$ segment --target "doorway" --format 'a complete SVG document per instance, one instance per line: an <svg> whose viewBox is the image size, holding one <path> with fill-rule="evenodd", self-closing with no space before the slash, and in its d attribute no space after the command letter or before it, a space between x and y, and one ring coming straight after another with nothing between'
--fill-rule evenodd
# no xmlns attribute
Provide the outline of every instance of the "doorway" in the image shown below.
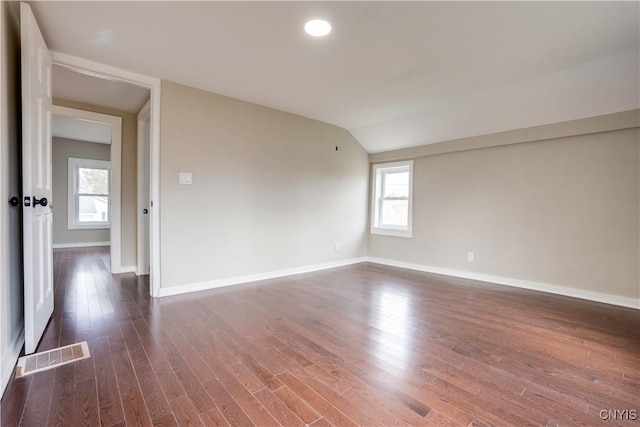
<svg viewBox="0 0 640 427"><path fill-rule="evenodd" d="M141 266L139 259L139 211L138 201L140 197L138 186L141 174L145 177L147 183L151 182L150 175L151 167L142 170L138 170L141 165L138 156L138 116L143 108L148 112L147 122L150 140L152 112L150 100L152 92L148 87L121 79L117 79L91 69L84 61L53 53L53 82L54 104L85 110L105 115L113 115L121 119L121 142L119 150L116 144L112 144L112 187L116 192L120 191L120 197L114 197L111 203L111 266L110 271L114 274L127 273L148 274L150 261ZM101 121L101 118L84 116L83 120ZM153 216L149 206L144 208L148 211L147 218ZM74 61L81 61L82 67L78 66ZM152 244L145 244L145 248L150 248ZM151 240L150 232L147 241Z"/></svg>
<svg viewBox="0 0 640 427"><path fill-rule="evenodd" d="M53 104L52 111L53 193L56 203L53 218L53 248L62 248L101 246L110 246L110 263L108 267L112 274L123 273L121 253L121 181L122 118Z"/></svg>
<svg viewBox="0 0 640 427"><path fill-rule="evenodd" d="M134 251L131 255L133 260L130 266L124 266L129 271L144 274L145 267L149 273L150 291L151 296L158 297L160 292L160 225L159 221L160 197L159 177L160 173L160 159L159 155L160 135L160 101L161 85L160 80L91 61L55 52L51 52L54 68L58 67L101 82L106 85L116 83L127 87L126 95L130 95L134 91L142 89L148 94L148 129L149 143L144 155L148 158L148 172L144 171L148 189L148 198L147 217L149 238L144 240L147 244L149 267L142 265L138 265L138 253L137 248L139 236L137 232L130 233L134 240ZM132 204L135 215L133 221L136 228L139 215L137 202L134 198ZM132 157L123 152L123 161L136 160L136 151ZM136 192L138 187L135 183L127 184L131 186ZM134 115L134 122L138 119ZM143 108L138 108L137 113ZM123 204L128 203L123 200Z"/></svg>

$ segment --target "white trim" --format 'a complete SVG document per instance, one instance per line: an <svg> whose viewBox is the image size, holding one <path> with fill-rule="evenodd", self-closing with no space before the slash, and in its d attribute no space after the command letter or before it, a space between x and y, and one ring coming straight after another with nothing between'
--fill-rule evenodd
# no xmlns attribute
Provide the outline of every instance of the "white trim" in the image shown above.
<svg viewBox="0 0 640 427"><path fill-rule="evenodd" d="M532 290L604 303L636 309L640 309L640 300L632 298L578 289L543 283L483 274L449 269L430 266L374 257L367 257L368 262L407 269L462 278Z"/></svg>
<svg viewBox="0 0 640 427"><path fill-rule="evenodd" d="M151 135L151 148L150 159L151 163L150 172L150 194L152 205L149 212L150 218L150 275L149 279L150 283L151 297L160 297L161 281L161 271L160 267L161 255L160 207L161 206L160 189L160 129L161 85L160 80L157 80L157 84L151 88L151 115L150 119Z"/></svg>
<svg viewBox="0 0 640 427"><path fill-rule="evenodd" d="M135 273L136 271L136 266L123 266L118 269L119 270L112 271L112 274L116 274Z"/></svg>
<svg viewBox="0 0 640 427"><path fill-rule="evenodd" d="M137 213L136 217L137 225L137 243L136 266L136 275L144 275L149 274L149 266L146 261L149 248L149 238L145 239L145 218L144 209L149 209L149 205L148 200L143 199L144 188L147 181L150 180L150 169L148 164L146 168L143 162L144 159L150 160L145 151L146 140L145 135L145 124L148 120L150 126L150 113L151 103L150 100L142 107L137 116ZM145 168L149 173L146 177L144 173Z"/></svg>
<svg viewBox="0 0 640 427"><path fill-rule="evenodd" d="M52 50L50 50L53 62L56 64L80 73L103 79L119 82L131 83L142 87L149 88L161 81L156 78L140 74L105 64L77 57Z"/></svg>
<svg viewBox="0 0 640 427"><path fill-rule="evenodd" d="M116 116L54 105L52 107L52 114L60 116L77 118L105 123L111 125L112 130L111 135L110 161L111 165L111 193L110 197L111 203L110 236L111 242L110 255L112 272L120 267L121 260L121 170L122 118Z"/></svg>
<svg viewBox="0 0 640 427"><path fill-rule="evenodd" d="M371 214L370 221L370 233L372 234L408 238L412 238L413 181L414 165L413 160L406 161L372 164L372 179L370 209ZM377 177L381 174L383 182L379 185L384 186L384 173L379 171L383 169L402 168L408 168L409 170L409 177L408 208L407 227L399 227L378 225L381 210L379 199L381 199L379 192L382 191L378 184L379 178Z"/></svg>
<svg viewBox="0 0 640 427"><path fill-rule="evenodd" d="M112 244L106 240L102 242L94 242L62 243L53 244L53 249L72 248L96 247L102 247L109 246Z"/></svg>
<svg viewBox="0 0 640 427"><path fill-rule="evenodd" d="M311 272L366 262L367 257L360 257L343 260L310 265L249 275L232 277L228 278L193 283L160 289L160 297L175 295L235 285L270 279Z"/></svg>
<svg viewBox="0 0 640 427"><path fill-rule="evenodd" d="M370 231L371 234L388 236L408 238L412 238L412 230L398 229L378 227L371 226Z"/></svg>
<svg viewBox="0 0 640 427"><path fill-rule="evenodd" d="M68 203L67 226L69 230L76 229L111 229L111 224L112 206L110 189L108 194L100 195L108 198L108 221L104 222L93 222L81 223L79 220L79 202L78 198L79 188L79 168L93 168L107 171L108 186L111 187L112 178L111 176L111 162L102 160L68 157L68 174L67 191Z"/></svg>
<svg viewBox="0 0 640 427"><path fill-rule="evenodd" d="M160 249L161 236L160 229L160 120L161 94L161 79L151 77L92 61L54 51L50 51L53 63L78 72L109 80L128 82L149 89L151 94L150 104L151 140L151 171L150 192L153 205L150 209L151 251L150 259L151 263L150 288L151 296L159 296L161 283L160 258L161 254Z"/></svg>
<svg viewBox="0 0 640 427"><path fill-rule="evenodd" d="M5 228L8 232L9 226L5 227L4 221L6 204L0 210L0 307L3 307L5 302L5 294L4 289L10 285L6 282L5 265L9 263L9 251L5 255L4 246L9 246L8 239L5 238ZM0 164L4 163L5 154L1 151L4 147L5 133L8 133L4 121L4 110L3 106L7 95L3 95L3 99L0 103L0 135ZM5 375L3 366L9 366L5 360L4 352L0 352L0 401L7 385L9 376ZM5 4L0 2L0 49L4 49ZM0 52L0 85L4 86L5 77L6 73L3 58L4 52ZM0 316L0 342L4 340L4 330L2 326L4 315ZM3 177L5 173L0 173L0 194L7 195L3 190L4 181ZM6 21L10 21L9 16ZM9 138L7 137L7 143Z"/></svg>
<svg viewBox="0 0 640 427"><path fill-rule="evenodd" d="M5 349L2 353L2 370L0 374L0 396L1 398L13 374L14 369L19 357L25 342L24 325L23 325L10 347Z"/></svg>

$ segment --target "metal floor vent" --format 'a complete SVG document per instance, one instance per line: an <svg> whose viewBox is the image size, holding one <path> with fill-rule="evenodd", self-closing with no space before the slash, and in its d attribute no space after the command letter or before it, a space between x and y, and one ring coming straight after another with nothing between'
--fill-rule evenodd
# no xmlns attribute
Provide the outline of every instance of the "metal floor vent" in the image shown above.
<svg viewBox="0 0 640 427"><path fill-rule="evenodd" d="M15 378L17 378L54 368L74 362L89 358L90 354L87 341L82 342L26 356L20 357L17 363Z"/></svg>

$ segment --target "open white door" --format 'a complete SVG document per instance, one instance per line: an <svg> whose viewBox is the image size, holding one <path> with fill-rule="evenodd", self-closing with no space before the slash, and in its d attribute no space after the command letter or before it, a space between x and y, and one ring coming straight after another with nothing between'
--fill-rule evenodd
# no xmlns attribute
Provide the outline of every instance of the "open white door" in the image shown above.
<svg viewBox="0 0 640 427"><path fill-rule="evenodd" d="M53 312L54 304L52 261L52 214L50 205L52 192L51 125L52 88L51 83L51 57L30 7L25 3L21 3L20 23L21 27L22 101L23 215L24 278L25 328L25 353L29 354L35 351Z"/></svg>

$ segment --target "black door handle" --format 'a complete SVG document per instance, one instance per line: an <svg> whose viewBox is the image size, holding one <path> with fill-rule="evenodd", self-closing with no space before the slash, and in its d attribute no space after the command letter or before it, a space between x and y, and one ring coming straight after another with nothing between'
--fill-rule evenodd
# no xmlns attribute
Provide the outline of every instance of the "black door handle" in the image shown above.
<svg viewBox="0 0 640 427"><path fill-rule="evenodd" d="M9 204L14 207L15 207L19 206L21 202L19 198L15 196L14 196L9 199Z"/></svg>
<svg viewBox="0 0 640 427"><path fill-rule="evenodd" d="M144 208L146 209L143 209L143 214L148 214L148 209Z"/></svg>
<svg viewBox="0 0 640 427"><path fill-rule="evenodd" d="M48 203L48 202L47 198L44 197L40 199L37 199L34 195L33 198L33 205L34 207L39 204L43 207L46 207Z"/></svg>

